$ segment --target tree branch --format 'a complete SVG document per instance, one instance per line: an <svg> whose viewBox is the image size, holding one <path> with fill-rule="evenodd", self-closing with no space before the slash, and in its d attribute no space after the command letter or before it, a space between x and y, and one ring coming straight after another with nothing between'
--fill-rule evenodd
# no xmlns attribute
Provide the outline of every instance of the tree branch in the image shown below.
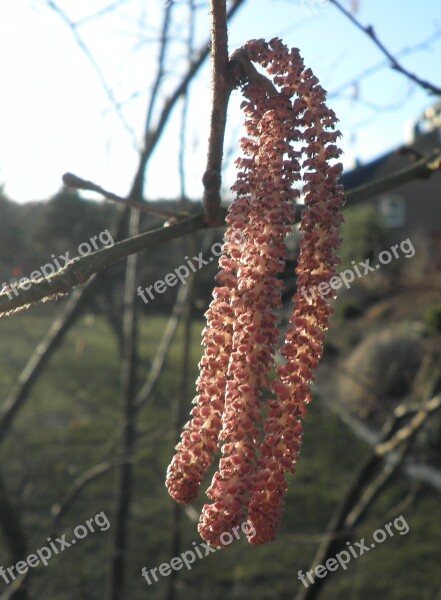
<svg viewBox="0 0 441 600"><path fill-rule="evenodd" d="M219 225L221 221L220 210L221 200L220 196L222 161L228 101L232 88L228 81L227 73L228 65L228 42L226 0L211 0L211 10L212 26L211 30L212 44L212 79L213 93L210 132L206 170L205 171L202 180L204 187L203 202L206 222L210 225Z"/></svg>
<svg viewBox="0 0 441 600"><path fill-rule="evenodd" d="M124 294L123 340L121 374L121 417L123 433L121 444L121 455L132 458L137 434L136 411L134 403L137 381L138 359L138 338L136 292L136 278L138 262L138 255L130 255L127 261ZM119 466L115 499L115 511L114 526L112 530L112 541L108 595L109 600L119 600L123 597L126 577L127 546L128 530L130 518L130 509L133 497L133 467L130 461L124 461ZM140 212L132 209L130 221L130 235L135 235L139 232Z"/></svg>
<svg viewBox="0 0 441 600"><path fill-rule="evenodd" d="M183 314L183 334L181 360L178 388L171 406L172 419L174 422L174 428L173 439L176 440L179 436L180 431L183 423L184 407L188 399L188 395L190 366L192 323L192 308L191 301L195 286L196 275L192 272L187 282L188 292L185 299ZM170 547L170 556L178 556L181 550L182 538L181 524L182 510L182 506L175 502L173 502L171 510ZM175 600L178 576L176 572L169 577L167 590L165 594L165 600ZM188 241L187 251L189 255L196 251L196 241L193 235Z"/></svg>
<svg viewBox="0 0 441 600"><path fill-rule="evenodd" d="M353 24L370 38L378 48L387 58L390 62L393 69L399 72L424 89L432 94L441 95L441 88L427 81L420 78L403 67L379 39L371 25L365 27L346 9L336 0L330 0L332 4L346 16Z"/></svg>
<svg viewBox="0 0 441 600"><path fill-rule="evenodd" d="M75 286L85 283L93 274L126 258L130 255L134 254L163 242L175 239L203 228L207 226L200 214L174 224L147 232L122 241L86 256L74 258L68 265L58 272L46 278L37 278L28 290L19 285L15 288L18 295L14 298L9 298L13 291L0 293L0 316L12 314L36 302L56 299L66 294ZM28 283L24 283L25 287L28 287Z"/></svg>
<svg viewBox="0 0 441 600"><path fill-rule="evenodd" d="M395 410L393 415L386 423L382 433L380 443L376 444L352 482L343 500L338 507L331 519L328 530L328 537L324 538L318 549L311 565L312 569L320 564L325 564L328 558L335 556L345 545L346 541L336 536L336 532L346 530L348 539L353 537L354 528L360 524L367 511L384 487L392 478L402 465L414 439L426 419L421 419L411 427L411 433L403 439L403 443L399 452L389 453L384 448L390 441L395 439L401 430L401 423L408 415L408 410L401 410L401 406ZM322 588L326 582L322 579L316 579L313 585L306 588L300 588L295 600L312 600L318 597ZM424 403L424 407L432 407L433 399ZM382 470L374 477L375 473L382 464ZM382 463L387 454L389 460ZM430 412L428 408L426 418Z"/></svg>
<svg viewBox="0 0 441 600"><path fill-rule="evenodd" d="M19 561L25 560L27 555L27 542L25 534L22 527L20 515L16 507L10 497L3 480L3 475L0 473L0 527L4 538L9 548L9 552L12 563L16 564ZM29 596L26 586L19 590L15 590L11 597L14 600L28 600Z"/></svg>
<svg viewBox="0 0 441 600"><path fill-rule="evenodd" d="M177 101L186 91L194 76L202 65L209 53L209 43L206 43L199 52L198 56L191 64L181 82L165 103L157 124L155 130L151 131L146 134L145 145L142 151L139 164L130 196L133 199L140 199L139 191L142 189L142 182L146 165L162 134L163 130L173 108ZM227 17L228 22L232 18L238 9L246 0L235 0L228 12Z"/></svg>
<svg viewBox="0 0 441 600"><path fill-rule="evenodd" d="M346 192L347 203L355 204L375 195L388 191L414 179L424 179L429 177L436 172L441 170L441 154L439 150L434 150L410 166L400 170L388 176L370 183L362 185Z"/></svg>
<svg viewBox="0 0 441 600"><path fill-rule="evenodd" d="M162 208L158 208L152 203L145 200L140 201L135 199L124 198L116 194L105 189L91 181L85 180L72 173L68 172L62 175L62 182L69 188L99 193L104 196L107 200L114 202L119 206L136 209L145 214L167 218L186 217L190 216L188 212L170 211Z"/></svg>
<svg viewBox="0 0 441 600"><path fill-rule="evenodd" d="M60 503L52 507L53 528L56 532L59 529L61 520L68 511L71 506L80 493L88 484L106 474L111 470L126 462L134 462L134 457L127 458L123 457L104 461L92 467L88 470L77 477Z"/></svg>
<svg viewBox="0 0 441 600"><path fill-rule="evenodd" d="M167 356L174 338L184 309L186 305L190 287L187 285L180 287L172 312L168 320L167 325L164 331L155 356L151 364L149 373L145 382L137 394L135 401L135 405L138 409L147 403L155 386L159 379Z"/></svg>
<svg viewBox="0 0 441 600"><path fill-rule="evenodd" d="M200 214L184 219L167 227L159 228L120 242L111 247L102 249L87 256L75 257L73 262L60 271L50 276L46 279L41 278L36 280L28 290L19 285L15 288L18 292L15 297L11 297L13 291L3 291L0 295L0 317L9 315L28 307L34 303L56 299L66 294L74 287L86 282L93 274L126 258L130 255L171 240L208 227L205 218ZM426 178L441 170L441 154L436 150L419 160L414 164L387 177L358 187L346 192L347 205L356 204L370 197L397 187L414 179ZM295 223L300 220L300 213L304 206L299 204ZM220 207L221 223L224 221L227 211Z"/></svg>
<svg viewBox="0 0 441 600"><path fill-rule="evenodd" d="M28 290L19 285L15 288L19 294L11 298L13 291L3 291L0 295L0 317L12 314L37 302L56 299L68 293L73 287L84 283L95 273L121 260L134 253L208 227L207 223L200 213L165 227L146 232L135 237L120 242L111 247L102 249L87 256L77 257L63 269L45 279L41 278L36 280ZM360 186L346 192L347 205L355 204L377 194L390 190L416 178L426 178L433 174L441 169L441 154L437 150L412 165L378 181ZM300 221L300 212L304 207L298 204L296 222ZM226 209L220 207L221 223L226 215Z"/></svg>
<svg viewBox="0 0 441 600"><path fill-rule="evenodd" d="M168 34L171 18L172 7L175 5L172 2L164 7L164 18L161 31L159 56L158 59L157 73L155 78L150 96L150 99L147 111L147 115L145 129L145 137L147 136L150 130L151 122L153 115L155 105L165 70L165 59L168 42Z"/></svg>
<svg viewBox="0 0 441 600"><path fill-rule="evenodd" d="M328 99L338 97L341 93L343 91L349 87L353 87L360 84L362 81L383 68L388 65L388 60L381 60L381 61L365 69L354 77L335 88L328 93ZM417 52L427 48L432 43L437 41L441 35L441 31L437 31L417 44L403 48L403 49L396 53L396 57L403 57Z"/></svg>
<svg viewBox="0 0 441 600"><path fill-rule="evenodd" d="M103 88L114 110L124 127L132 138L133 145L137 147L135 132L126 120L112 90L108 84L97 62L88 47L83 40L78 31L78 24L71 21L67 15L58 5L54 0L47 0L48 6L63 20L70 30L78 46L82 51L94 69Z"/></svg>
<svg viewBox="0 0 441 600"><path fill-rule="evenodd" d="M418 431L431 414L435 412L441 408L441 393L430 400L424 403L420 410L416 413L408 424L402 428L391 438L386 442L377 445L375 451L378 456L381 456L394 450L401 444L409 438L413 436L416 431Z"/></svg>

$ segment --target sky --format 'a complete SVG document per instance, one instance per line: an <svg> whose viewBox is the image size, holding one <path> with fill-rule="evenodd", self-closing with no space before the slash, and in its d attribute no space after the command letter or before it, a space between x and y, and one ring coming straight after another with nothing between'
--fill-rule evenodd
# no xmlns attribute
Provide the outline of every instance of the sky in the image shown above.
<svg viewBox="0 0 441 600"><path fill-rule="evenodd" d="M79 46L71 30L46 0L12 0L0 2L0 76L2 84L0 99L0 182L7 197L20 202L47 199L61 188L61 174L68 171L95 182L120 195L128 194L136 167L145 124L147 100L156 71L158 47L156 43L165 0L119 0L114 11L82 22L77 30L121 108L122 120L116 113L93 65ZM329 103L340 120L344 167L350 170L355 160L366 162L408 141L411 126L436 99L390 68L379 50L327 0L248 0L232 23L229 32L230 51L240 47L247 39L280 36L287 45L298 47L307 65L311 67L329 93ZM407 69L441 86L441 9L440 0L357 0L341 0L345 6L358 5L356 16L364 25L373 25L378 36L394 56L416 46L401 59ZM186 193L191 199L200 199L202 190L201 179L205 167L210 111L210 72L208 61L191 87L185 143ZM182 106L178 104L148 168L145 189L148 199L177 197L180 193L179 166L179 135ZM164 87L153 115L153 123L158 116L162 99L173 90L186 63L184 42L188 32L188 0L173 0L173 42L170 48ZM233 161L241 132L240 91L235 91L230 102L226 137L225 190L235 181ZM113 0L58 0L57 4L72 21L79 21L111 4ZM202 0L196 0L201 5L195 28L196 44L205 40L209 30L208 9ZM382 67L354 87L354 83L365 70L378 65Z"/></svg>

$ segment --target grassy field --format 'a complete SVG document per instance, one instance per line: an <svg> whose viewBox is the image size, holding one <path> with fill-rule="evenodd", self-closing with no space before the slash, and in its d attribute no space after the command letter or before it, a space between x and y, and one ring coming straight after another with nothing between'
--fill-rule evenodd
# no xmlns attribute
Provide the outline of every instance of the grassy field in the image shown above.
<svg viewBox="0 0 441 600"><path fill-rule="evenodd" d="M120 427L120 365L115 337L103 319L85 315L69 333L30 394L3 445L1 475L27 535L29 554L43 546L54 532L52 514L78 477L95 465L117 456ZM369 452L323 404L316 394L305 424L304 444L297 474L291 477L285 517L276 543L254 548L242 539L232 547L195 562L192 569L179 571L178 598L206 599L249 598L255 600L292 599L301 584L297 578L298 569L306 570L329 520L358 466ZM439 565L441 518L439 496L429 490L422 489L413 504L400 506L412 486L405 478L397 478L376 503L363 526L353 538L371 540L373 532L399 514L403 514L410 528L408 534L389 537L372 552L350 562L346 571L339 569L323 589L322 600L368 600L379 597L389 600L434 600L440 592ZM170 528L173 506L164 486L164 475L176 442L172 427L171 408L179 386L178 367L181 356L182 338L180 330L150 403L140 411L134 473L135 485L130 524L126 599L165 598L168 577L149 587L141 575L143 565L150 569L170 560ZM69 540L75 527L103 510L111 522L110 530L95 532L50 560L48 566L34 568L29 583L31 598L81 600L103 599L109 567L109 551L116 472L113 468L85 486L72 503L57 533L66 533ZM0 321L0 384L4 402L25 363L51 323L51 312L45 306ZM146 376L167 320L156 315L141 322L141 380ZM202 493L192 510L182 510L182 551L191 549L194 541L199 543L195 519L206 497ZM190 381L195 381L200 350L201 323L194 323ZM0 565L11 566L11 558L3 537L0 550ZM0 593L9 587L0 579ZM190 388L188 412L194 388Z"/></svg>

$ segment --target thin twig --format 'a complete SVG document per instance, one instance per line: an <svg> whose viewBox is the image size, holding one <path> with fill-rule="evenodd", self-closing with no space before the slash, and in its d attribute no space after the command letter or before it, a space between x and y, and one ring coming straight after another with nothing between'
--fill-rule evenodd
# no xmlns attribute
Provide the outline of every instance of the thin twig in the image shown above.
<svg viewBox="0 0 441 600"><path fill-rule="evenodd" d="M156 128L152 131L147 133L144 147L141 153L139 164L131 192L130 197L138 199L140 198L139 190L142 189L142 182L144 178L145 167L162 134L171 112L177 101L186 91L193 78L203 64L209 53L209 43L205 43L202 47L197 56L188 69L185 75L178 86L165 102L163 109L157 123ZM235 0L228 11L227 20L231 19L245 0Z"/></svg>
<svg viewBox="0 0 441 600"><path fill-rule="evenodd" d="M150 130L150 128L155 105L165 71L165 62L166 52L169 40L168 34L171 18L172 7L174 6L173 1L164 8L164 18L161 31L159 55L158 60L157 73L153 84L148 107L145 129L145 138Z"/></svg>
<svg viewBox="0 0 441 600"><path fill-rule="evenodd" d="M414 179L424 179L429 177L436 172L441 170L441 154L439 150L435 150L410 166L400 170L388 176L370 183L362 185L346 192L346 198L348 203L355 204L368 198L390 190L410 181Z"/></svg>
<svg viewBox="0 0 441 600"><path fill-rule="evenodd" d="M187 303L188 294L190 293L190 286L186 285L179 289L173 308L159 344L157 352L151 365L147 379L139 391L135 400L135 407L140 408L146 404L151 397L151 394L161 374L167 356L179 324L182 314ZM214 230L207 230L202 248L203 254L212 243Z"/></svg>
<svg viewBox="0 0 441 600"><path fill-rule="evenodd" d="M228 36L227 23L226 0L211 0L212 79L213 92L210 131L206 169L202 179L204 187L203 199L205 219L209 225L217 225L221 224L220 210L221 200L220 196L222 161L228 101L232 88L228 80L227 74L229 57L228 56Z"/></svg>
<svg viewBox="0 0 441 600"><path fill-rule="evenodd" d="M72 288L85 282L93 274L123 259L132 254L185 235L207 227L207 222L198 214L168 226L146 232L132 239L127 239L113 246L102 249L87 256L75 257L75 261L58 272L45 279L40 278L26 291L20 284L15 288L19 294L14 298L10 298L13 292L3 291L0 295L0 316L6 316L37 302L52 300L68 293ZM414 179L427 178L441 169L441 154L437 150L412 165L378 181L360 186L346 192L347 205L355 204L367 198L392 189ZM300 221L300 212L304 207L299 204L295 222ZM226 215L226 210L221 207L220 212L222 222Z"/></svg>
<svg viewBox="0 0 441 600"><path fill-rule="evenodd" d="M59 7L57 3L52 0L47 0L47 4L55 13L59 15L71 31L77 44L89 61L95 71L102 86L110 102L122 124L130 135L134 146L136 149L138 147L136 135L134 131L125 118L112 90L108 84L96 60L78 32L77 25L71 21L65 12Z"/></svg>
<svg viewBox="0 0 441 600"><path fill-rule="evenodd" d="M176 394L172 402L171 410L174 423L174 439L176 440L179 435L183 423L184 407L187 400L189 384L191 344L192 324L192 307L191 302L195 284L196 275L192 272L186 285L189 289L185 302L183 318L183 332L180 375ZM170 531L170 556L177 556L181 553L182 535L181 526L182 508L178 503L172 502L172 519ZM165 595L165 600L175 600L178 576L175 571L168 579L168 586ZM193 235L188 241L187 251L189 255L196 251L196 240Z"/></svg>
<svg viewBox="0 0 441 600"><path fill-rule="evenodd" d="M431 414L435 412L441 408L441 393L425 403L417 413L406 426L400 429L391 439L376 446L375 451L379 457L394 450L401 444L409 438L414 435L414 432L421 428L421 427Z"/></svg>
<svg viewBox="0 0 441 600"><path fill-rule="evenodd" d="M61 342L65 334L80 315L80 310L87 297L86 289L74 291L59 317L54 320L45 336L36 348L18 377L15 387L7 398L2 404L0 415L0 445L7 434L16 415L24 404L33 385L43 371L45 366ZM95 280L91 280L86 288L90 288Z"/></svg>
<svg viewBox="0 0 441 600"><path fill-rule="evenodd" d="M101 17L108 13L113 11L128 2L128 0L115 0L115 1L99 10L96 12L81 18L75 22L75 26L78 27L83 25L86 23Z"/></svg>
<svg viewBox="0 0 441 600"><path fill-rule="evenodd" d="M187 122L189 103L189 93L188 89L185 95L184 95L182 107L179 140L179 144L178 167L180 183L180 195L183 202L187 199L186 189L185 160L187 153L187 144L186 140L187 136ZM194 0L188 0L188 7L189 11L188 22L187 55L188 64L190 65L193 59L194 49L195 23L195 13Z"/></svg>
<svg viewBox="0 0 441 600"><path fill-rule="evenodd" d="M139 391L135 400L135 407L140 408L148 402L162 372L164 364L177 330L187 299L190 288L188 285L180 287L174 306L159 344L158 349L152 362L147 379Z"/></svg>
<svg viewBox="0 0 441 600"><path fill-rule="evenodd" d="M129 458L133 456L137 433L136 409L134 404L137 382L138 360L138 338L136 290L138 255L130 255L127 261L124 294L123 336L121 374L121 416L122 426L121 455ZM133 466L130 461L125 461L119 465L115 498L114 525L112 531L112 555L110 561L110 573L107 598L111 600L120 600L124 596L126 573L128 530L130 519L130 513L133 497L133 487L134 483ZM140 222L140 211L131 210L129 234L136 237L139 232Z"/></svg>
<svg viewBox="0 0 441 600"><path fill-rule="evenodd" d="M400 452L390 456L391 460L384 464L379 474L374 477L375 473L382 464L386 454L377 452L378 447L387 443L395 436L395 432L399 430L402 422L406 415L406 411L396 410L393 417L386 424L383 430L381 442L373 450L357 473L346 494L330 521L328 532L328 537L322 540L311 564L311 570L321 564L325 564L328 558L335 556L344 546L343 540L335 536L336 531L347 531L347 539L351 540L354 532L353 528L360 524L367 511L384 487L398 471L405 459L413 441L423 424L421 420L414 428L403 444ZM300 588L295 600L312 600L318 597L326 581L322 579L315 579L314 585Z"/></svg>
<svg viewBox="0 0 441 600"><path fill-rule="evenodd" d="M165 227L153 230L130 238L86 256L73 258L70 263L61 270L45 278L34 279L34 284L28 289L28 283L20 284L12 291L0 293L0 316L6 316L37 302L56 299L70 292L73 287L83 284L94 274L134 254L163 242L178 238L206 227L206 224L200 214L194 216ZM9 298L15 293L15 298Z"/></svg>
<svg viewBox="0 0 441 600"><path fill-rule="evenodd" d="M52 515L53 521L52 526L55 531L59 529L61 520L65 515L77 497L86 486L100 477L106 474L112 469L117 467L122 463L130 461L130 462L134 462L134 457L127 458L125 457L104 461L94 466L76 478L72 485L69 489L60 503L52 507Z"/></svg>
<svg viewBox="0 0 441 600"><path fill-rule="evenodd" d="M189 216L188 212L173 211L169 211L165 209L156 207L154 203L148 202L145 200L140 201L133 199L120 197L116 194L105 189L91 181L83 179L72 173L68 172L62 176L62 180L65 185L70 188L86 191L91 191L102 194L106 199L116 203L120 206L136 209L145 214L168 218L181 218Z"/></svg>
<svg viewBox="0 0 441 600"><path fill-rule="evenodd" d="M388 60L383 60L365 69L349 80L339 86L328 93L328 99L338 97L341 93L343 91L349 87L353 87L360 84L365 79L382 69L389 64ZM441 31L437 31L416 45L406 47L399 51L396 56L398 58L413 54L425 48L439 39L441 35Z"/></svg>
<svg viewBox="0 0 441 600"><path fill-rule="evenodd" d="M422 79L402 66L398 61L384 45L379 39L371 25L365 27L345 8L336 0L330 0L332 4L346 16L353 24L370 38L378 48L387 58L390 62L393 69L399 72L424 89L432 94L441 95L441 88L427 81Z"/></svg>

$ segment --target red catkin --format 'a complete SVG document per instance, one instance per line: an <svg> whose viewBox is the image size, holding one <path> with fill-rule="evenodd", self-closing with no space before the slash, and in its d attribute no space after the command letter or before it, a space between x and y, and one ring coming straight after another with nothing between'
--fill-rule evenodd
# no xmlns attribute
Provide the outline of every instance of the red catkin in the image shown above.
<svg viewBox="0 0 441 600"><path fill-rule="evenodd" d="M330 164L342 154L336 144L340 134L335 128L338 119L325 103L326 94L311 70L305 67L297 49L288 49L277 37L269 42L254 39L243 46L248 58L266 68L280 94L269 96L259 82L250 82L244 87L245 136L241 142L243 156L236 161L239 171L232 189L237 195L229 210L223 256L212 303L208 312L203 338L205 353L201 361L193 418L185 427L167 475L167 487L177 502L190 502L195 499L201 482L217 451L222 451L219 467L207 492L213 503L204 505L198 529L202 537L214 546L222 546L222 534L248 520L248 539L253 545L273 541L281 519L287 486L286 474L295 470L301 445L302 423L310 397L310 387L323 350L324 336L332 311L329 301L336 296L329 284L339 262L335 252L340 243L339 226L342 220L340 210L344 203L343 187L337 183L342 171L341 163ZM278 340L276 311L281 305L282 282L277 275L284 270L286 254L285 238L294 220L294 205L300 193L296 183L303 182L304 204L300 229L303 234L297 268L297 290L289 328L280 352L285 362L277 367L274 382L269 382ZM264 404L261 392L272 392L272 397Z"/></svg>

